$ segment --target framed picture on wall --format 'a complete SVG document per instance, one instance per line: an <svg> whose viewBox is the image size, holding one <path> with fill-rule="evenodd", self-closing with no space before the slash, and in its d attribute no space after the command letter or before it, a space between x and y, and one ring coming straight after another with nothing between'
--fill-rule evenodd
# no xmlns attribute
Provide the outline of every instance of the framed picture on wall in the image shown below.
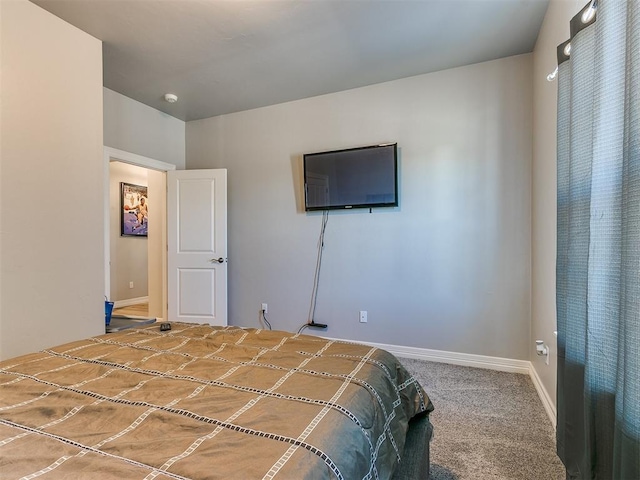
<svg viewBox="0 0 640 480"><path fill-rule="evenodd" d="M147 187L121 182L121 236L132 236L147 237L148 227L148 210Z"/></svg>

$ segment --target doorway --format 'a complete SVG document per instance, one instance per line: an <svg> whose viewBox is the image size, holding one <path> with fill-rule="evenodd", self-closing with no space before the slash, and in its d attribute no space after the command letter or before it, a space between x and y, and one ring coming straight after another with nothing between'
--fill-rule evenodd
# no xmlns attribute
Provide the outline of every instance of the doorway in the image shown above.
<svg viewBox="0 0 640 480"><path fill-rule="evenodd" d="M163 319L167 318L166 210L166 171L176 170L174 165L109 147L104 147L105 189L105 296L110 299L117 299L114 295L123 295L115 290L117 283L124 284L124 289L136 290L136 280L130 279L135 275L139 282L147 282L148 316ZM111 179L114 168L118 171L134 172L133 178L139 178L138 182L148 188L149 208L148 236L139 238L120 238L119 180ZM114 243L123 240L134 249L118 258L114 257L116 251ZM114 268L128 260L133 263L134 269ZM131 292L134 303L145 296ZM136 258L143 250L147 254L145 259ZM146 268L146 272L136 272L135 268ZM116 190L115 213L114 209L114 189Z"/></svg>

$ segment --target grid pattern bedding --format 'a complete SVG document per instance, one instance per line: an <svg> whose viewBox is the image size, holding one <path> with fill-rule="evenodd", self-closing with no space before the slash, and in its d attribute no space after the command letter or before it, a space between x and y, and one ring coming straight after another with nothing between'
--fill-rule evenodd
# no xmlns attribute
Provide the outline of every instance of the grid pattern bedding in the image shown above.
<svg viewBox="0 0 640 480"><path fill-rule="evenodd" d="M284 332L174 323L170 332L160 332L158 324L86 339L0 363L0 471L2 478L98 478L183 479L390 479L402 457L409 419L434 409L426 393L391 353L373 347Z"/></svg>

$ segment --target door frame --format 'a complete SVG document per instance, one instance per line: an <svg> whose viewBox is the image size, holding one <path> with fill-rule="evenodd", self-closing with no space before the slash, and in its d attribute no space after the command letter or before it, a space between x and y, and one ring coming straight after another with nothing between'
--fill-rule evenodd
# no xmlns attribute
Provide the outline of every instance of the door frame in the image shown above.
<svg viewBox="0 0 640 480"><path fill-rule="evenodd" d="M106 146L103 147L104 187L104 256L105 294L106 298L110 298L110 203L110 173L109 166L112 161L116 161L163 172L172 171L178 168L174 165L151 158ZM166 252L166 235L162 251ZM166 290L163 299L166 304ZM163 261L166 265L166 254ZM163 282L166 284L166 277ZM165 267L162 271L166 271Z"/></svg>

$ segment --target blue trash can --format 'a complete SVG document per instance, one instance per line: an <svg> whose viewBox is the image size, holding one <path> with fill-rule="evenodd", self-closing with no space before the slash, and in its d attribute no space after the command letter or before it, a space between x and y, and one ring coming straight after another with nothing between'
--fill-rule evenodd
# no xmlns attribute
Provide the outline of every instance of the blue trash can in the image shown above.
<svg viewBox="0 0 640 480"><path fill-rule="evenodd" d="M114 302L110 302L107 300L105 300L105 323L107 327L110 324L112 313L114 305Z"/></svg>

